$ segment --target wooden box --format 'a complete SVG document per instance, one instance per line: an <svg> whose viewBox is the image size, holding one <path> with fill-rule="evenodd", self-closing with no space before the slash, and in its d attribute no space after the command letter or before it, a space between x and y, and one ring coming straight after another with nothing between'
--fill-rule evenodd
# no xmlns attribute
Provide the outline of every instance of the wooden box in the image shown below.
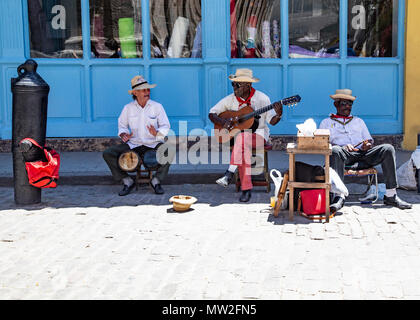
<svg viewBox="0 0 420 320"><path fill-rule="evenodd" d="M303 136L303 135L299 130L297 137L297 148L300 149L314 149L321 150L328 149L329 147L329 139L330 133L328 129L318 129L314 131L314 136L310 137L311 136Z"/></svg>

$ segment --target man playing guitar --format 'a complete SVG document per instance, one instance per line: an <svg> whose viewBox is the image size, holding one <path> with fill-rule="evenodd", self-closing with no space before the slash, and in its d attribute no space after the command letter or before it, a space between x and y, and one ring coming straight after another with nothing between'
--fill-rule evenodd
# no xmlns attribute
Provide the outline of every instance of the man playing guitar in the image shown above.
<svg viewBox="0 0 420 320"><path fill-rule="evenodd" d="M245 130L236 135L231 156L230 165L224 176L217 180L216 183L226 188L231 181L237 168L239 172L242 193L240 197L239 201L244 202L248 202L251 197L252 182L251 179L251 158L252 146L258 150L263 150L264 144L269 138L269 129L267 124L276 125L280 120L282 115L283 109L281 102L276 102L270 110L255 118L254 124L252 130ZM209 110L209 119L216 125L225 129L230 130L238 124L238 117L225 118L218 116L222 113L228 111L238 111L245 107L250 106L254 111L265 107L271 104L269 97L262 92L254 89L251 84L259 81L259 79L253 77L252 69L237 69L235 74L228 76L232 83L234 93L229 95L221 100L213 107Z"/></svg>

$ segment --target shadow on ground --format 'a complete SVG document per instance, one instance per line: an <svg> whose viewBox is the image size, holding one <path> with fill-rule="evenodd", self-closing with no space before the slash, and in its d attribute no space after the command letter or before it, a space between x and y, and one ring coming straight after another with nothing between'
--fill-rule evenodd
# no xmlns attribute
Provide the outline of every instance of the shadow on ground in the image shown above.
<svg viewBox="0 0 420 320"><path fill-rule="evenodd" d="M274 217L269 206L270 197L273 193L267 193L263 187L254 188L250 202L244 203L239 202L240 192L235 192L235 187L231 185L225 189L215 185L182 184L182 185L164 185L165 194L161 195L154 194L150 186L143 185L125 197L118 196L121 185L106 186L102 185L94 186L79 186L69 185L59 186L55 189L46 189L42 191L42 203L35 205L22 206L14 204L14 188L0 187L0 210L40 210L46 208L52 209L75 208L77 214L84 214L83 208L96 208L135 207L140 210L149 206L162 206L162 213L175 214L201 213L194 208L197 204L208 205L209 210L228 210L242 208L247 209L251 207L256 211L267 216L267 221L276 225L319 223L296 215L293 221L288 220L288 211L281 211L279 217ZM173 210L169 199L174 195L188 195L196 197L198 200L196 204L192 206L189 212L178 213ZM399 197L413 204L420 204L420 195L414 191L398 190ZM374 204L350 204L365 208L385 208L381 200ZM364 186L355 184L348 186L351 193L363 190ZM348 200L358 200L354 197Z"/></svg>

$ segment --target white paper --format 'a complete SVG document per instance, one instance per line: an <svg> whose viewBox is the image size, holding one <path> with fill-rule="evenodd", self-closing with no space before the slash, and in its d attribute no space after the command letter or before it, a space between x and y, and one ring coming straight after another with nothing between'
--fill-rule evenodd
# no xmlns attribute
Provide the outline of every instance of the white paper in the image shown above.
<svg viewBox="0 0 420 320"><path fill-rule="evenodd" d="M297 124L296 126L299 131L305 136L314 136L314 132L317 128L315 121L311 118L306 120L305 121L303 124Z"/></svg>

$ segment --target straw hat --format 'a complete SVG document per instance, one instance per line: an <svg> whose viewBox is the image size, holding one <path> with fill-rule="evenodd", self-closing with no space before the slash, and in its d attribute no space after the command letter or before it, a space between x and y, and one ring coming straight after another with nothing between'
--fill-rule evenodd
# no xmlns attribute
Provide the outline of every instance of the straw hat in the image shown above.
<svg viewBox="0 0 420 320"><path fill-rule="evenodd" d="M237 69L235 74L234 75L230 75L229 78L231 81L238 82L259 82L259 79L253 77L253 73L252 70L244 68L242 69Z"/></svg>
<svg viewBox="0 0 420 320"><path fill-rule="evenodd" d="M149 89L156 87L156 84L150 84L142 77L144 76L135 76L131 81L132 90L129 90L128 93L131 94L132 94L132 92L136 90Z"/></svg>
<svg viewBox="0 0 420 320"><path fill-rule="evenodd" d="M344 99L353 101L357 98L354 96L352 96L352 90L348 89L338 89L334 95L330 95L331 98L335 100L336 99Z"/></svg>
<svg viewBox="0 0 420 320"><path fill-rule="evenodd" d="M173 209L178 212L180 212L187 211L193 203L194 203L198 200L196 198L192 196L178 195L176 196L174 196L169 199L169 202L173 203Z"/></svg>

